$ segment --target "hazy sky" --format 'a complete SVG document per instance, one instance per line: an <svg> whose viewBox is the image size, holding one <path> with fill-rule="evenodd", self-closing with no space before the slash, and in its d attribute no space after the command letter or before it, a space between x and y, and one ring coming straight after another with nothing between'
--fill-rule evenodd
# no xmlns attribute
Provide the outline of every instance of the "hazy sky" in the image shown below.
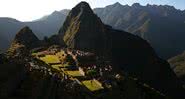
<svg viewBox="0 0 185 99"><path fill-rule="evenodd" d="M147 3L152 4L160 4L164 5L166 4L175 6L178 9L184 10L185 8L185 0L0 0L0 17L10 17L15 18L21 21L29 21L37 19L43 16L51 13L56 10L69 9L70 9L75 6L78 2L82 1L86 1L90 4L92 8L99 7L104 7L104 6L112 4L116 2L119 2L124 5L127 4L131 5L136 2L141 4L142 5L146 5Z"/></svg>

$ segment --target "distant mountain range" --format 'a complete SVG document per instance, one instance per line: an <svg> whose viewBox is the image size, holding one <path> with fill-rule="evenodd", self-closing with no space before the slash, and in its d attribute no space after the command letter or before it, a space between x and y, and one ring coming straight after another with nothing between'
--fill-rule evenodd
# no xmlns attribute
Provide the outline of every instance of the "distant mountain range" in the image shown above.
<svg viewBox="0 0 185 99"><path fill-rule="evenodd" d="M38 37L39 39L43 39L45 35L46 36L50 36L57 33L59 29L62 25L69 11L67 10L61 10L60 12L58 11L53 12L51 15L45 16L40 19L30 22L21 22L17 20L10 18L0 18L0 38L3 38L1 39L0 40L0 50L2 50L4 51L10 46L11 42L15 36L18 31L22 28L26 26L29 26Z"/></svg>
<svg viewBox="0 0 185 99"><path fill-rule="evenodd" d="M107 6L104 8L95 8L94 11L98 16L102 19L103 23L110 25L114 28L122 30L127 31L136 35L138 35L148 41L156 51L161 57L166 59L174 56L182 52L185 48L185 43L184 45L185 39L184 40L185 34L185 11L178 10L173 7L174 6L162 5L153 5L141 6L140 4L136 3L131 6L126 5L122 5L119 3L115 3L115 4ZM7 22L10 20L14 20L12 19L3 19L4 22L2 26L1 24L0 31L1 35L6 35L4 34L11 35L11 36L6 39L1 39L0 43L1 42L6 42L6 40L11 41L15 35L16 32L22 27L26 25L30 27L37 36L41 39L45 36L50 36L57 33L59 29L62 25L66 17L70 10L62 10L60 11L56 11L49 15L41 18L32 22L20 22L15 20L11 23ZM3 48L7 48L7 45L4 45ZM3 23L1 22L2 18L1 17L0 24ZM18 25L14 26L15 23L20 25ZM10 43L9 41L8 44Z"/></svg>
<svg viewBox="0 0 185 99"><path fill-rule="evenodd" d="M115 28L127 31L132 33L138 35L148 41L155 49L159 55L163 58L168 58L182 52L185 48L185 43L184 45L185 39L184 40L185 35L185 16L183 12L174 8L173 6L163 5L165 6L159 5L160 6L154 5L141 6L140 4L136 3L131 6L126 5L124 6L119 3L115 3L115 4L108 6L104 8L98 8L94 10L104 23L112 26Z"/></svg>

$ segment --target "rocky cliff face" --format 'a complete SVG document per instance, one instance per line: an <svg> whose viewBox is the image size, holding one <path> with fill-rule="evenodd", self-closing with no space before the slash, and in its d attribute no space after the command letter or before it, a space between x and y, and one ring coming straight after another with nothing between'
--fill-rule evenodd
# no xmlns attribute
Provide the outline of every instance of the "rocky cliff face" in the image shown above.
<svg viewBox="0 0 185 99"><path fill-rule="evenodd" d="M97 52L105 50L106 36L104 24L101 21L93 12L90 7L86 2L82 2L79 4L70 11L68 16L67 17L65 22L64 23L62 28L60 29L59 33L68 47L77 49L81 49L81 50Z"/></svg>
<svg viewBox="0 0 185 99"><path fill-rule="evenodd" d="M165 61L159 58L156 54L152 47L144 40L139 37L123 31L116 30L110 27L111 26L104 25L101 21L93 12L90 8L88 4L84 2L82 2L72 9L67 17L67 18L59 32L60 38L63 38L64 41L68 47L87 51L92 51L102 53L103 56L106 52L106 56L108 52L109 57L111 57L114 65L118 67L132 75L137 77L138 78L142 81L147 83L157 89L173 97L179 96L183 96L183 91L182 87L175 74L170 68L170 65Z"/></svg>

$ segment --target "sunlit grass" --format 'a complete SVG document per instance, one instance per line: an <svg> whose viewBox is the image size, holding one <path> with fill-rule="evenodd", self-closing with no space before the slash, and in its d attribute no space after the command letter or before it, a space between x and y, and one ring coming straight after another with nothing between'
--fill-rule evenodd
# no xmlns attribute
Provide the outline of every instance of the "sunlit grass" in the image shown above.
<svg viewBox="0 0 185 99"><path fill-rule="evenodd" d="M67 74L74 77L83 76L78 70L74 71L65 71Z"/></svg>
<svg viewBox="0 0 185 99"><path fill-rule="evenodd" d="M61 52L57 52L56 55L62 58L65 58L66 56L65 52L63 51L59 51Z"/></svg>
<svg viewBox="0 0 185 99"><path fill-rule="evenodd" d="M61 56L65 54L65 52L63 51L61 51L56 54L57 55Z"/></svg>
<svg viewBox="0 0 185 99"><path fill-rule="evenodd" d="M70 66L68 62L67 61L64 65L63 63L63 67L67 67Z"/></svg>
<svg viewBox="0 0 185 99"><path fill-rule="evenodd" d="M96 80L86 80L81 82L91 91L95 91L103 89L103 87L102 87L100 82Z"/></svg>
<svg viewBox="0 0 185 99"><path fill-rule="evenodd" d="M45 57L40 57L40 60L44 61L44 62L49 64L50 63L60 63L60 61L58 57L59 56L53 55L45 55Z"/></svg>
<svg viewBox="0 0 185 99"><path fill-rule="evenodd" d="M60 70L60 67L64 66L60 64L56 64L58 65L51 65L51 67L55 69Z"/></svg>

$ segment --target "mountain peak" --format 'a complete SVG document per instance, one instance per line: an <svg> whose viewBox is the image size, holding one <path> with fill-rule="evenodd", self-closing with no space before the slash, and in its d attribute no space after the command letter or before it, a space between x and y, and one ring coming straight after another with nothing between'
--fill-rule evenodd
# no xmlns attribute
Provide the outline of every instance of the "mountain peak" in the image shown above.
<svg viewBox="0 0 185 99"><path fill-rule="evenodd" d="M51 14L54 15L60 15L62 13L60 11L56 11L56 10Z"/></svg>
<svg viewBox="0 0 185 99"><path fill-rule="evenodd" d="M102 50L102 46L98 46L101 45L99 44L104 42L104 25L98 16L94 14L88 3L84 2L81 2L75 6L69 13L64 23L62 28L60 29L59 33L66 44L69 47L76 49L87 50L92 51L96 51L100 49Z"/></svg>
<svg viewBox="0 0 185 99"><path fill-rule="evenodd" d="M123 5L118 2L117 1L116 3L112 5L121 6Z"/></svg>
<svg viewBox="0 0 185 99"><path fill-rule="evenodd" d="M141 6L140 3L136 3L132 4L132 7L140 7Z"/></svg>
<svg viewBox="0 0 185 99"><path fill-rule="evenodd" d="M124 6L118 2L117 2L112 5L111 6L111 7L120 9L120 8Z"/></svg>
<svg viewBox="0 0 185 99"><path fill-rule="evenodd" d="M86 12L89 13L93 13L92 9L91 8L87 2L81 1L83 2L81 2L78 4L72 9L73 13L77 12L76 13L82 12L80 13L84 12L82 13Z"/></svg>
<svg viewBox="0 0 185 99"><path fill-rule="evenodd" d="M75 6L88 7L90 8L89 4L87 2L83 1L82 1Z"/></svg>
<svg viewBox="0 0 185 99"><path fill-rule="evenodd" d="M24 54L23 53L26 55L25 53L29 54L26 52L29 51L29 50L39 46L40 42L40 40L39 40L28 26L27 26L23 28L16 34L16 35L10 47L7 52L8 56L13 57L19 56Z"/></svg>
<svg viewBox="0 0 185 99"><path fill-rule="evenodd" d="M24 27L16 34L15 38L17 38L21 35L26 33L30 33L28 34L32 33L32 30L27 26Z"/></svg>
<svg viewBox="0 0 185 99"><path fill-rule="evenodd" d="M20 30L16 35L14 39L13 44L17 44L18 43L26 46L30 48L30 47L34 47L31 45L35 45L34 42L38 42L39 40L36 36L28 26L26 26Z"/></svg>

